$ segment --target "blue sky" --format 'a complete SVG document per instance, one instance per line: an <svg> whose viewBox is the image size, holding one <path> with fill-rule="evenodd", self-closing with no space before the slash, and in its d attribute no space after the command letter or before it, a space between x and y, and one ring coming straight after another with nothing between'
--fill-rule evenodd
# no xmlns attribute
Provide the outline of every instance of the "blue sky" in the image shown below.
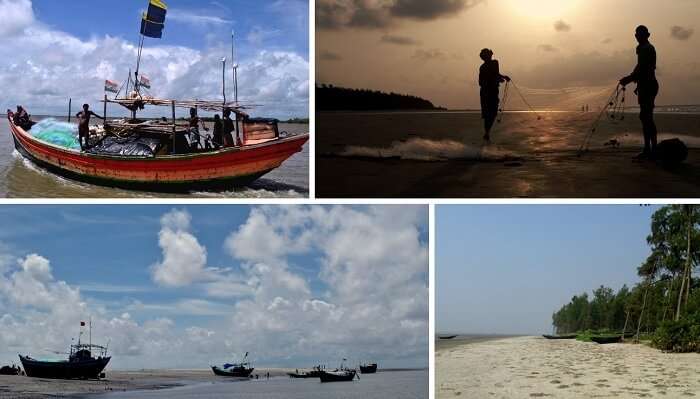
<svg viewBox="0 0 700 399"><path fill-rule="evenodd" d="M169 0L165 26L162 39L146 38L139 72L151 79L152 89L146 94L161 98L221 100L221 58L227 57L227 82L228 100L233 97L233 81L231 67L231 31L236 31L236 60L239 65L239 101L257 106L250 114L282 118L308 116L309 54L309 2L305 0L268 0L264 1L232 0ZM70 97L74 103L95 103L103 96L104 80L125 81L130 68L135 69L141 14L148 6L148 0L129 0L114 2L27 0L0 0L0 19L10 22L0 26L0 37L5 37L7 45L0 49L0 90L11 95L0 98L0 108L22 104L34 114L63 115ZM155 116L157 112L148 108L145 115ZM115 107L110 114L116 114L122 109Z"/></svg>
<svg viewBox="0 0 700 399"><path fill-rule="evenodd" d="M12 362L17 352L45 356L45 348L57 350L67 347L80 321L92 316L98 340L110 340L114 356L113 368L172 367L205 367L210 363L229 361L249 350L257 365L302 367L320 363L334 364L343 357L354 360L375 359L387 367L423 367L427 365L428 301L427 206L267 206L215 205L187 206L135 205L123 206L79 205L9 205L0 207L0 217L8 228L0 230L0 362ZM156 354L165 344L172 349L168 354ZM10 331L29 331L21 338Z"/></svg>
<svg viewBox="0 0 700 399"><path fill-rule="evenodd" d="M636 269L648 256L646 241L650 226L651 216L658 206L644 207L636 205L595 206L523 205L517 206L495 205L491 206L438 206L436 210L436 315L437 331L483 334L538 334L551 332L551 314L577 294L589 292L603 284L618 290L624 283L630 286L638 282Z"/></svg>

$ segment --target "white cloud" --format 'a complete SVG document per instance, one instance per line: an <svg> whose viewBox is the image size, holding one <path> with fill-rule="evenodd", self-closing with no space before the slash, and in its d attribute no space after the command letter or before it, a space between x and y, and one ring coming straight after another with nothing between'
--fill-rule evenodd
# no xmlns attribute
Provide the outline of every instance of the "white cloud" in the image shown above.
<svg viewBox="0 0 700 399"><path fill-rule="evenodd" d="M95 103L102 97L104 80L124 81L130 68L134 68L137 52L135 43L107 35L84 40L44 25L35 19L29 0L12 1L0 0L0 17L4 22L0 27L0 37L12 38L0 48L0 89L13 95L0 98L0 107L9 108L22 103L34 114L44 113L63 114L71 97L75 103ZM268 51L262 49L254 51L248 58L239 60L239 100L261 106L252 110L252 114L278 117L303 116L308 114L309 66L304 57L290 51ZM221 95L221 57L230 55L230 46L221 44L201 50L180 46L162 45L158 40L149 40L143 50L141 72L151 79L153 95L160 97L193 98L218 100ZM180 15L175 11L175 18L189 18L189 22L227 22L219 17L194 14ZM116 106L109 109L112 115L126 112ZM229 72L226 77L228 88L233 88ZM155 114L161 111L157 110L146 110Z"/></svg>
<svg viewBox="0 0 700 399"><path fill-rule="evenodd" d="M203 28L209 25L230 25L233 21L226 19L214 14L207 14L194 10L170 9L167 15L168 19L187 24Z"/></svg>
<svg viewBox="0 0 700 399"><path fill-rule="evenodd" d="M163 259L152 266L152 273L154 281L160 285L177 287L187 285L193 282L207 279L210 272L206 267L207 255L206 249L199 243L196 237L189 232L190 216L188 212L175 209L161 217L161 229L159 233L159 245L162 251Z"/></svg>

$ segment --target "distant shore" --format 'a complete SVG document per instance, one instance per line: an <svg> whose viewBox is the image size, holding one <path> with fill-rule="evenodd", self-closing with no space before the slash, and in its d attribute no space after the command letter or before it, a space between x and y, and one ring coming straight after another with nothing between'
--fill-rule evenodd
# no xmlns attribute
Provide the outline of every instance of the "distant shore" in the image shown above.
<svg viewBox="0 0 700 399"><path fill-rule="evenodd" d="M463 345L436 351L436 398L535 398L540 397L563 398L619 398L662 397L675 398L696 396L700 390L700 354L668 354L644 345L626 344L613 344L603 345L573 340L547 340L541 337L517 337Z"/></svg>

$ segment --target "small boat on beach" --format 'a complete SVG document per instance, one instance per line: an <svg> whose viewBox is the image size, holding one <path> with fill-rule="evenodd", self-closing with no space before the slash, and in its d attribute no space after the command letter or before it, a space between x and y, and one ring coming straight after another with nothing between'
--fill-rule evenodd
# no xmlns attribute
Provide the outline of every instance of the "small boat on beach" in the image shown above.
<svg viewBox="0 0 700 399"><path fill-rule="evenodd" d="M222 376L231 377L235 377L248 378L255 368L250 367L250 363L245 361L248 355L247 351L243 359L240 363L226 363L221 366L210 366L215 375Z"/></svg>
<svg viewBox="0 0 700 399"><path fill-rule="evenodd" d="M446 336L439 336L438 338L442 340L447 340L452 339L458 336L456 335L448 335Z"/></svg>
<svg viewBox="0 0 700 399"><path fill-rule="evenodd" d="M19 367L13 364L12 366L5 365L5 366L0 367L0 375L21 375L23 370Z"/></svg>
<svg viewBox="0 0 700 399"><path fill-rule="evenodd" d="M370 364L364 364L359 366L361 374L371 374L376 373L378 367L376 363L372 363Z"/></svg>
<svg viewBox="0 0 700 399"><path fill-rule="evenodd" d="M341 369L336 371L322 371L319 375L321 382L332 382L353 381L357 374L356 370Z"/></svg>
<svg viewBox="0 0 700 399"><path fill-rule="evenodd" d="M574 334L553 335L543 334L542 336L547 339L557 340L558 339L575 339L577 336L577 334L573 333Z"/></svg>
<svg viewBox="0 0 700 399"><path fill-rule="evenodd" d="M90 342L87 344L81 343L82 330L79 335L77 344L71 345L69 355L67 360L40 360L27 356L19 355L20 360L27 376L31 377L61 379L97 379L104 378L103 370L110 361L111 357L107 355L107 348L99 345L95 345L91 343L91 322L90 324ZM81 321L81 328L86 324Z"/></svg>
<svg viewBox="0 0 700 399"><path fill-rule="evenodd" d="M323 370L320 366L315 366L309 371L301 371L301 372L297 369L294 373L290 372L286 374L291 378L299 378L303 379L308 378L318 378Z"/></svg>
<svg viewBox="0 0 700 399"><path fill-rule="evenodd" d="M622 335L602 335L598 336L591 336L590 340L599 344L603 344L618 343L622 341Z"/></svg>

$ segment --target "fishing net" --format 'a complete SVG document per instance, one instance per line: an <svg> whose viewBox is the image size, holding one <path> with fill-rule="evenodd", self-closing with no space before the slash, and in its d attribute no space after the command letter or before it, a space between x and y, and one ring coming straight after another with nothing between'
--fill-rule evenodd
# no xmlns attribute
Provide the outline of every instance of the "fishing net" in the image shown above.
<svg viewBox="0 0 700 399"><path fill-rule="evenodd" d="M29 132L34 137L40 140L56 145L70 149L80 149L80 145L78 139L77 125L58 121L53 118L48 118L42 120L34 125Z"/></svg>

